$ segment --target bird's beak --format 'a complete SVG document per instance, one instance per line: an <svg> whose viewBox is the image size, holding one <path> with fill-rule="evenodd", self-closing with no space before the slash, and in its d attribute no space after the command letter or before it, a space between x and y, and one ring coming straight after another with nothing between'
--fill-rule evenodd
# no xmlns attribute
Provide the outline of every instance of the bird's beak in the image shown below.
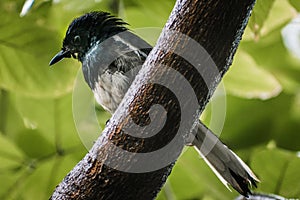
<svg viewBox="0 0 300 200"><path fill-rule="evenodd" d="M69 58L71 57L71 53L67 50L62 50L56 54L51 60L49 64L50 66L58 62L64 58Z"/></svg>

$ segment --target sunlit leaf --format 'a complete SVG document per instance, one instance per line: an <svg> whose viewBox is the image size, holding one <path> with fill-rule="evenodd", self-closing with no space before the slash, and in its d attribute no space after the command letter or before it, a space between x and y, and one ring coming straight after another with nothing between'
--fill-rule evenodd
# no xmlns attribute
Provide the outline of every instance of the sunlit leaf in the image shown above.
<svg viewBox="0 0 300 200"><path fill-rule="evenodd" d="M292 19L295 15L295 13L291 12L294 8L289 4L288 0L258 0L256 4L250 19L249 24L246 29L245 34L243 38L247 40L253 40L257 41L261 39L259 38L268 34L279 27L282 26Z"/></svg>
<svg viewBox="0 0 300 200"><path fill-rule="evenodd" d="M239 51L236 56L233 65L230 70L224 78L224 83L226 87L227 92L231 94L245 98L256 98L265 100L276 96L280 93L282 89L280 84L272 74L265 70L259 67L255 62L250 55L242 51Z"/></svg>
<svg viewBox="0 0 300 200"><path fill-rule="evenodd" d="M257 0L257 1L253 10L252 15L249 22L249 26L255 34L259 34L268 16L275 1L276 0Z"/></svg>
<svg viewBox="0 0 300 200"><path fill-rule="evenodd" d="M8 90L21 94L38 97L55 96L60 96L71 91L74 77L76 71L76 67L67 66L63 67L58 65L54 69L50 69L48 65L50 59L60 48L59 40L56 33L43 26L43 20L38 20L33 17L26 17L20 18L17 13L1 11L0 14L1 19L0 26L0 86Z"/></svg>
<svg viewBox="0 0 300 200"><path fill-rule="evenodd" d="M249 41L242 42L240 46L242 50L247 52L258 65L271 73L280 83L283 89L284 90L293 93L299 89L300 85L300 60L292 56L285 47L283 43L281 35L281 31L284 26L284 24L271 32L267 35L261 38L259 42Z"/></svg>

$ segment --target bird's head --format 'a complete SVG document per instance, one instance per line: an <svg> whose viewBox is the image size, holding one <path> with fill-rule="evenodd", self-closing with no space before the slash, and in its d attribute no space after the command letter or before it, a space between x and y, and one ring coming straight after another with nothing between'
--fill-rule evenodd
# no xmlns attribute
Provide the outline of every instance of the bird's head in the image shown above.
<svg viewBox="0 0 300 200"><path fill-rule="evenodd" d="M50 62L49 65L52 65L58 62L64 58L68 58L72 57L77 59L82 62L85 55L92 46L99 42L101 42L112 36L116 34L128 30L124 25L128 25L120 19L113 16L106 12L102 12L91 12L73 20L69 26L65 37L63 41L63 45L62 50L55 55Z"/></svg>

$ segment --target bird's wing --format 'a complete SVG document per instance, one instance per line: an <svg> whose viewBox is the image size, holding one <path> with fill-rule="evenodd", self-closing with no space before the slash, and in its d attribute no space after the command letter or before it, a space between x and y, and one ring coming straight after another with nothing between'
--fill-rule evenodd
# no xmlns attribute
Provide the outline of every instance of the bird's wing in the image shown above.
<svg viewBox="0 0 300 200"><path fill-rule="evenodd" d="M147 57L152 48L149 44L139 37L128 31L126 31L115 35L101 42L97 42L87 53L82 63L84 76L86 81L92 89L95 87L95 84L98 80L100 75L102 75L105 71L109 71L111 73L119 72L123 73L130 79L130 83L132 81Z"/></svg>

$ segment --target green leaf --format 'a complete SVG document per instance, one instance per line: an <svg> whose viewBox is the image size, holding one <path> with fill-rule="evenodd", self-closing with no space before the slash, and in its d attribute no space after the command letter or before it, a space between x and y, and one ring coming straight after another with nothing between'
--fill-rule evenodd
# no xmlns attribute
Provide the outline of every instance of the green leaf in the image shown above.
<svg viewBox="0 0 300 200"><path fill-rule="evenodd" d="M299 111L293 110L294 106L298 105L297 99L292 95L283 93L275 98L270 99L266 101L263 101L255 99L249 100L227 95L227 102L226 119L221 137L226 144L233 148L244 149L250 148L254 145L266 144L271 141L275 142L277 146L290 150L299 150L300 146L300 136L297 131L300 129L299 118Z"/></svg>
<svg viewBox="0 0 300 200"><path fill-rule="evenodd" d="M16 146L10 139L6 137L1 133L0 134L0 147L1 145L0 154L0 168L1 172L5 171L6 170L12 170L15 168L19 167L22 163L25 157L21 149Z"/></svg>
<svg viewBox="0 0 300 200"><path fill-rule="evenodd" d="M49 141L45 138L42 135L38 130L33 130L27 129L29 130L24 130L18 134L18 136L16 139L16 143L19 147L28 157L35 158L40 158L44 156L47 156L51 154L55 154L55 146Z"/></svg>
<svg viewBox="0 0 300 200"><path fill-rule="evenodd" d="M208 197L208 195L212 199L218 199L229 200L233 198L239 194L235 191L231 192L225 187L208 166L196 151L192 148L188 147L177 162L168 180L168 186L169 188L164 190L173 191L177 199L203 199L204 196ZM163 190L160 195L163 196ZM168 197L168 192L166 194Z"/></svg>
<svg viewBox="0 0 300 200"><path fill-rule="evenodd" d="M244 98L256 98L265 100L276 96L280 93L282 89L280 84L272 74L265 70L259 67L255 62L250 55L242 51L238 51L234 60L233 65L230 70L224 78L224 83L226 87L226 91L233 95L235 95Z"/></svg>
<svg viewBox="0 0 300 200"><path fill-rule="evenodd" d="M248 25L255 34L255 35L259 34L268 16L275 1L276 0L257 0L253 10L252 15L249 21L249 25Z"/></svg>
<svg viewBox="0 0 300 200"><path fill-rule="evenodd" d="M55 187L71 169L75 166L78 161L73 159L69 154L69 156L59 157L54 156L42 162L33 162L30 168L27 169L25 175L19 179L19 184L15 186L14 190L9 194L12 199L48 199L53 191Z"/></svg>
<svg viewBox="0 0 300 200"><path fill-rule="evenodd" d="M289 0L290 3L299 13L300 9L300 5L299 0Z"/></svg>
<svg viewBox="0 0 300 200"><path fill-rule="evenodd" d="M293 102L291 108L291 118L296 121L300 121L300 93L299 93L294 97Z"/></svg>
<svg viewBox="0 0 300 200"><path fill-rule="evenodd" d="M9 198L12 193L17 190L16 186L18 185L19 181L23 178L26 171L23 169L18 169L14 170L2 170L0 174L0 181L1 179L0 187L0 199L11 199L13 198Z"/></svg>
<svg viewBox="0 0 300 200"><path fill-rule="evenodd" d="M255 6L247 27L244 34L243 39L250 40L259 41L261 36L264 36L270 33L275 29L285 24L292 19L296 14L290 11L294 8L289 4L288 0L258 0Z"/></svg>
<svg viewBox="0 0 300 200"><path fill-rule="evenodd" d="M36 99L27 97L17 96L16 99L16 103L17 109L25 122L26 127L29 129L37 130L40 137L46 140L51 143L51 146L62 148L68 148L81 147L82 144L78 136L74 122L73 118L72 107L72 95L70 94L57 99ZM22 131L18 134L22 135Z"/></svg>
<svg viewBox="0 0 300 200"><path fill-rule="evenodd" d="M281 31L285 24L282 24L282 26L278 27L268 34L262 37L258 42L250 41L245 41L241 43L239 48L244 51L248 53L252 58L259 66L272 73L275 78L279 81L284 91L286 91L295 94L298 90L300 86L300 70L299 66L300 64L300 60L292 56L285 47L282 40L281 35Z"/></svg>
<svg viewBox="0 0 300 200"><path fill-rule="evenodd" d="M232 96L227 96L227 102L226 119L223 131L221 137L226 144L230 147L236 149L244 149L252 147L254 145L266 144L275 137L274 133L277 129L278 124L284 119L288 120L283 122L286 127L292 125L287 121L289 121L290 113L289 109L293 101L292 96L281 93L278 97L270 99L266 101L262 101L257 99L245 99ZM298 139L300 136L298 136L294 143L298 148L300 144ZM281 136L287 133L285 132L280 132ZM294 147L290 146L289 149Z"/></svg>
<svg viewBox="0 0 300 200"><path fill-rule="evenodd" d="M300 190L299 184L300 174L296 172L299 171L300 158L295 155L297 154L286 151L278 149L268 149L257 151L251 162L253 169L259 177L261 181L257 190L257 191L265 193L271 193L280 195L284 196L288 198L299 198Z"/></svg>
<svg viewBox="0 0 300 200"><path fill-rule="evenodd" d="M12 140L4 135L0 131L0 181L1 179L0 186L0 199L5 199L5 197L9 195L11 191L15 189L13 186L16 184L17 180L21 177L23 173L22 171L22 167L26 157L20 148L17 147Z"/></svg>
<svg viewBox="0 0 300 200"><path fill-rule="evenodd" d="M285 175L283 179L282 180L282 184L279 193L284 196L291 198L299 198L300 196L300 184L299 180L300 178L299 173L300 159L298 155L297 157L293 155L293 157L290 161L286 169Z"/></svg>
<svg viewBox="0 0 300 200"><path fill-rule="evenodd" d="M163 27L165 24L174 5L175 1L173 0L167 0L156 2L149 0L145 0L141 1L125 1L124 4L124 16L120 16L130 24L132 28L153 27Z"/></svg>
<svg viewBox="0 0 300 200"><path fill-rule="evenodd" d="M96 103L93 93L88 86L84 80L83 73L79 70L76 80L72 96L72 110L74 123L76 126L77 133L85 147L88 149L90 149L94 143L94 142L99 136L105 126L106 122L110 118L110 114L102 109L101 106Z"/></svg>
<svg viewBox="0 0 300 200"><path fill-rule="evenodd" d="M0 7L0 15L1 19L0 26L0 86L7 90L15 92L19 94L23 94L28 96L41 97L51 96L56 97L60 96L71 91L76 68L68 66L62 67L62 65L67 63L58 64L54 69L50 69L48 65L50 59L60 48L61 39L57 38L57 33L48 29L43 18L38 19L34 16L20 18L18 14L15 10L9 11L3 10L3 7ZM4 3L4 8L8 2ZM47 9L46 7L42 9Z"/></svg>
<svg viewBox="0 0 300 200"><path fill-rule="evenodd" d="M5 136L13 142L16 137L17 137L18 133L26 128L24 124L24 121L16 108L15 101L13 95L11 95L11 93L4 90L2 90L1 95L1 102L0 106L1 118L0 116L1 124L1 130Z"/></svg>
<svg viewBox="0 0 300 200"><path fill-rule="evenodd" d="M277 146L287 149L296 151L299 150L300 146L299 142L300 140L299 131L298 131L300 128L299 119L293 119L293 118L292 114L288 116L281 116L280 120L278 119L276 124L274 124L273 130L273 134L274 142L275 140ZM279 115L278 118L280 117Z"/></svg>
<svg viewBox="0 0 300 200"><path fill-rule="evenodd" d="M275 0L275 1L269 14L264 24L262 32L262 35L267 35L267 34L272 32L275 29L282 26L295 17L295 13L291 12L293 9L293 7L289 4L288 0ZM265 3L265 1L264 0L260 0L263 2L261 3Z"/></svg>
<svg viewBox="0 0 300 200"><path fill-rule="evenodd" d="M144 27L146 28L137 28L132 30L133 32L146 41L150 44L150 45L155 46L157 40L161 32L162 32L162 28L148 27Z"/></svg>

